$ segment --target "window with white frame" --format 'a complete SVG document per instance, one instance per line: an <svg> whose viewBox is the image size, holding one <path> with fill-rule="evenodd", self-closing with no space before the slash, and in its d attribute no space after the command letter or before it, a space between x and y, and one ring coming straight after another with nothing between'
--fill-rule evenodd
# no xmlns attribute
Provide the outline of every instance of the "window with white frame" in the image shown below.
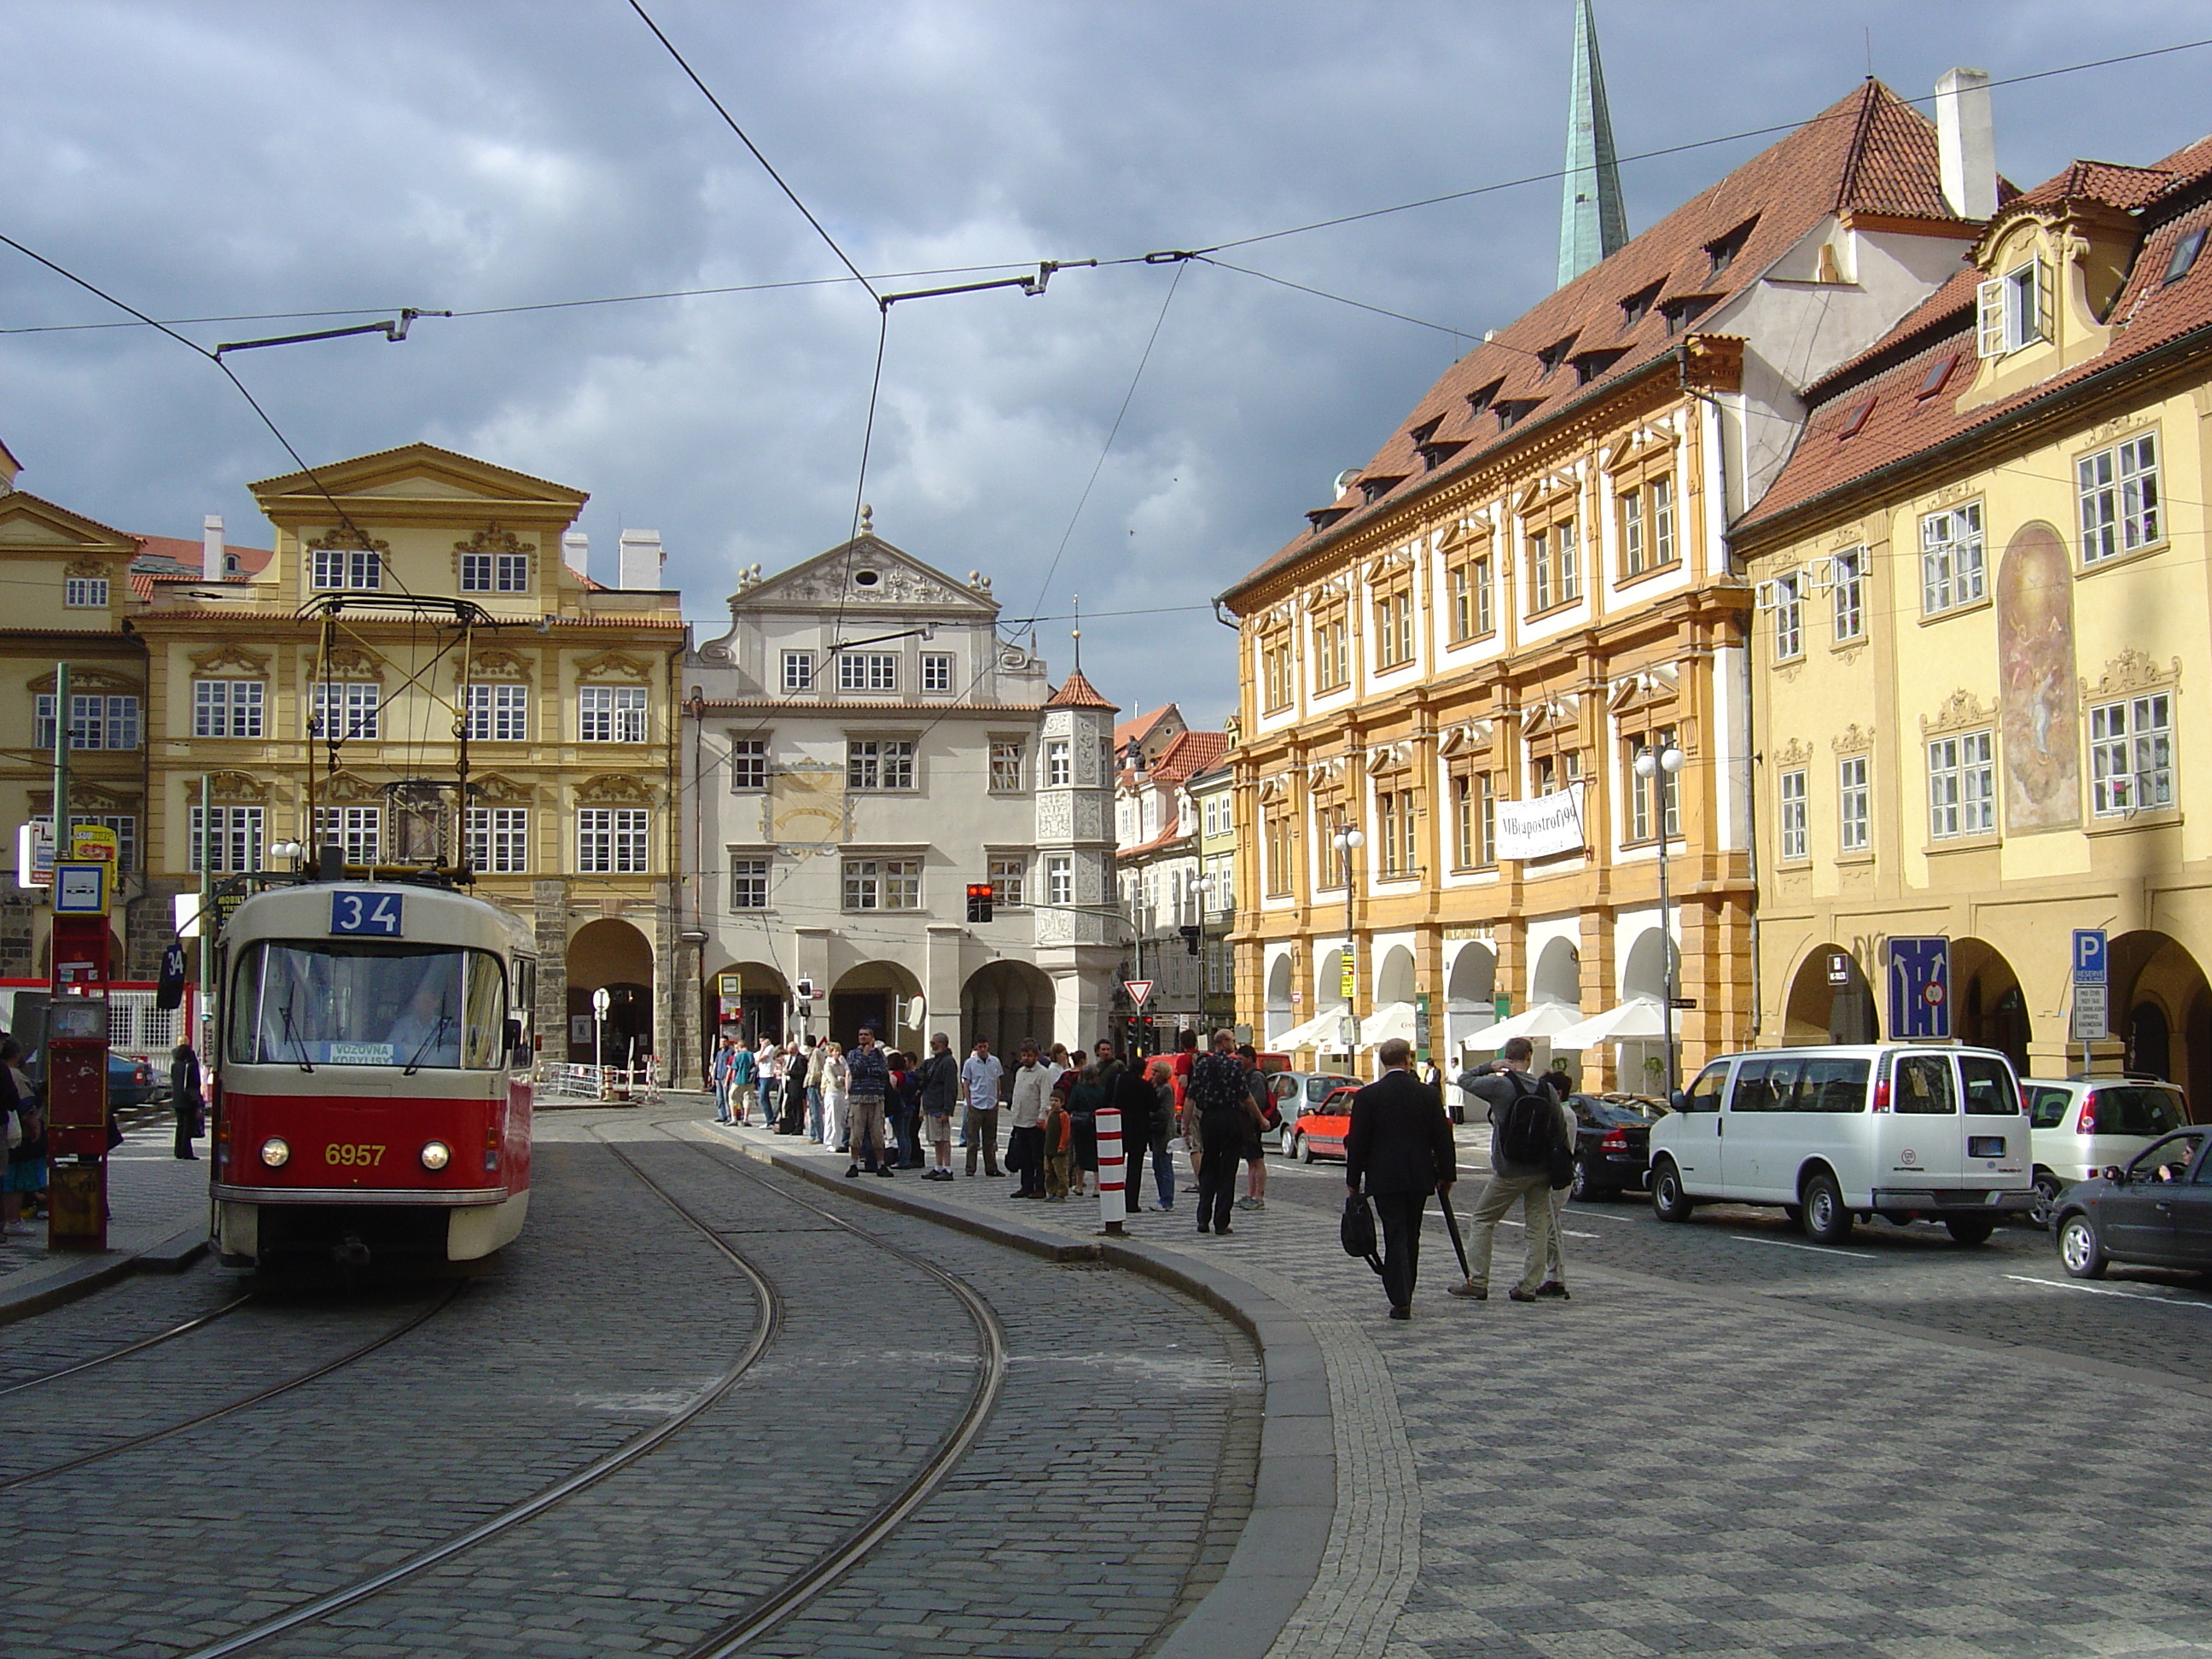
<svg viewBox="0 0 2212 1659"><path fill-rule="evenodd" d="M1073 904L1073 859L1066 855L1053 855L1046 860L1046 884L1048 903L1063 907Z"/></svg>
<svg viewBox="0 0 2212 1659"><path fill-rule="evenodd" d="M193 736L199 738L259 738L264 735L264 683L258 680L194 679L193 684Z"/></svg>
<svg viewBox="0 0 2212 1659"><path fill-rule="evenodd" d="M1017 738L991 739L989 748L989 787L994 793L1019 793L1024 786L1024 741Z"/></svg>
<svg viewBox="0 0 2212 1659"><path fill-rule="evenodd" d="M914 769L915 743L912 739L849 739L848 744L848 789L856 791L905 791L915 787Z"/></svg>
<svg viewBox="0 0 2212 1659"><path fill-rule="evenodd" d="M747 854L731 857L730 909L737 911L766 910L769 907L769 874L770 860L768 856Z"/></svg>
<svg viewBox="0 0 2212 1659"><path fill-rule="evenodd" d="M1927 514L1920 520L1924 614L1931 615L1983 599L1985 590L1985 561L1982 503L1971 501L1958 507Z"/></svg>
<svg viewBox="0 0 2212 1659"><path fill-rule="evenodd" d="M1412 593L1409 587L1403 587L1378 598L1374 605L1377 669L1392 669L1412 662L1414 651Z"/></svg>
<svg viewBox="0 0 2212 1659"><path fill-rule="evenodd" d="M1808 772L1801 769L1782 772L1778 779L1778 824L1779 857L1787 862L1808 858Z"/></svg>
<svg viewBox="0 0 2212 1659"><path fill-rule="evenodd" d="M520 742L528 740L529 686L522 683L472 682L465 688L464 706L468 738L471 741Z"/></svg>
<svg viewBox="0 0 2212 1659"><path fill-rule="evenodd" d="M2094 811L2098 817L2117 817L2171 806L2174 799L2171 693L2161 692L2092 706L2089 711Z"/></svg>
<svg viewBox="0 0 2212 1659"><path fill-rule="evenodd" d="M1803 655L1803 574L1794 570L1774 579L1771 588L1774 610L1774 653L1776 659L1782 662Z"/></svg>
<svg viewBox="0 0 2212 1659"><path fill-rule="evenodd" d="M921 659L921 690L926 693L950 693L953 689L953 658L950 653L923 653Z"/></svg>
<svg viewBox="0 0 2212 1659"><path fill-rule="evenodd" d="M1048 741L1046 757L1046 781L1048 787L1067 786L1071 781L1071 750L1068 740L1054 738Z"/></svg>
<svg viewBox="0 0 2212 1659"><path fill-rule="evenodd" d="M648 810L642 808L609 808L586 807L577 811L578 867L580 873L644 873L648 870Z"/></svg>
<svg viewBox="0 0 2212 1659"><path fill-rule="evenodd" d="M1993 732L1987 731L1937 738L1928 744L1930 838L1940 840L1990 833L1994 830L1995 767Z"/></svg>
<svg viewBox="0 0 2212 1659"><path fill-rule="evenodd" d="M1623 575L1634 576L1668 564L1674 560L1674 515L1671 477L1662 472L1621 493L1619 499Z"/></svg>
<svg viewBox="0 0 2212 1659"><path fill-rule="evenodd" d="M732 792L750 793L766 790L769 779L769 738L758 737L732 738L728 763Z"/></svg>
<svg viewBox="0 0 2212 1659"><path fill-rule="evenodd" d="M1838 846L1843 852L1865 851L1870 842L1870 806L1869 757L1856 755L1841 760L1838 768Z"/></svg>
<svg viewBox="0 0 2212 1659"><path fill-rule="evenodd" d="M117 839L117 873L130 874L138 868L137 816L129 814L117 815L72 813L70 819L72 828L102 827L112 832ZM52 817L48 813L34 815L29 820L41 838L51 838Z"/></svg>
<svg viewBox="0 0 2212 1659"><path fill-rule="evenodd" d="M1019 854L994 854L988 859L988 874L995 908L1021 908L1025 904L1024 889L1027 858Z"/></svg>
<svg viewBox="0 0 2212 1659"><path fill-rule="evenodd" d="M141 704L137 696L94 694L71 695L70 746L73 750L137 750L141 744ZM33 747L51 752L56 742L56 694L40 694L35 697Z"/></svg>
<svg viewBox="0 0 2212 1659"><path fill-rule="evenodd" d="M897 689L898 655L888 653L864 653L848 650L838 653L840 690L893 691Z"/></svg>
<svg viewBox="0 0 2212 1659"><path fill-rule="evenodd" d="M469 807L465 817L465 854L471 867L479 872L498 874L520 873L528 871L528 811L526 807Z"/></svg>
<svg viewBox="0 0 2212 1659"><path fill-rule="evenodd" d="M1862 547L1837 553L1832 562L1832 613L1834 638L1838 641L1863 637L1866 628L1866 602L1867 552Z"/></svg>
<svg viewBox="0 0 2212 1659"><path fill-rule="evenodd" d="M843 861L844 908L848 911L911 910L920 908L921 863L919 860L872 859L848 859Z"/></svg>
<svg viewBox="0 0 2212 1659"><path fill-rule="evenodd" d="M811 690L814 687L816 653L807 650L787 650L782 653L782 690L787 693Z"/></svg>
<svg viewBox="0 0 2212 1659"><path fill-rule="evenodd" d="M2148 432L2107 449L2080 458L2076 464L2083 563L2094 563L2156 544L2162 538L2156 437Z"/></svg>
<svg viewBox="0 0 2212 1659"><path fill-rule="evenodd" d="M341 548L316 548L311 550L310 580L312 588L322 591L377 591L381 589L381 553L373 550Z"/></svg>
<svg viewBox="0 0 2212 1659"><path fill-rule="evenodd" d="M587 742L641 743L647 740L647 691L644 687L586 685L578 690L579 741Z"/></svg>
<svg viewBox="0 0 2212 1659"><path fill-rule="evenodd" d="M380 734L380 685L372 681L316 682L311 688L309 735L327 740L376 739Z"/></svg>
<svg viewBox="0 0 2212 1659"><path fill-rule="evenodd" d="M459 562L460 590L465 592L521 593L530 592L530 556L524 552L473 551L462 553Z"/></svg>
<svg viewBox="0 0 2212 1659"><path fill-rule="evenodd" d="M1670 839L1680 836L1680 772L1657 769L1650 778L1639 775L1634 763L1647 750L1656 756L1674 744L1674 728L1663 728L1627 738L1623 748L1629 807L1628 839L1636 843L1654 838L1663 813L1663 833Z"/></svg>
<svg viewBox="0 0 2212 1659"><path fill-rule="evenodd" d="M216 873L247 872L260 868L264 840L264 809L258 805L218 805L206 809L195 805L190 808L188 821L188 868L196 872L204 869Z"/></svg>
<svg viewBox="0 0 2212 1659"><path fill-rule="evenodd" d="M1978 355L1983 358L2001 357L2039 341L2052 337L2052 275L2049 262L2033 258L2001 276L1978 284Z"/></svg>
<svg viewBox="0 0 2212 1659"><path fill-rule="evenodd" d="M382 810L376 805L345 805L317 808L314 842L317 847L336 845L342 848L345 863L351 865L373 866L381 861Z"/></svg>
<svg viewBox="0 0 2212 1659"><path fill-rule="evenodd" d="M108 603L109 581L105 577L66 577L64 582L64 606L70 608L105 608Z"/></svg>

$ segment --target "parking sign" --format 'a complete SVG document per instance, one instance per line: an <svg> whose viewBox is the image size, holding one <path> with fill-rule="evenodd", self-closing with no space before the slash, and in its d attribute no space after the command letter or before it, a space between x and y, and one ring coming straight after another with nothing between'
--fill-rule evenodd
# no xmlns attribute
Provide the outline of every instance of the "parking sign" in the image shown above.
<svg viewBox="0 0 2212 1659"><path fill-rule="evenodd" d="M2107 943L2106 933L2100 929L2075 929L2072 934L2072 979L2077 986L2086 984L2104 985L2107 979Z"/></svg>
<svg viewBox="0 0 2212 1659"><path fill-rule="evenodd" d="M1948 998L1948 940L1947 936L1903 936L1888 939L1889 1034L1893 1040L1948 1040L1952 1031Z"/></svg>

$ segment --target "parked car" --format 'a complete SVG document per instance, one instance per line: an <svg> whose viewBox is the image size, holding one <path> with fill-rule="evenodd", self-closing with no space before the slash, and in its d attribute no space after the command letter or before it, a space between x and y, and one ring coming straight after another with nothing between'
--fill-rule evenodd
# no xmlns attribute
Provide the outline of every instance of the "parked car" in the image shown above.
<svg viewBox="0 0 2212 1659"><path fill-rule="evenodd" d="M1571 1194L1575 1200L1588 1201L1615 1197L1626 1188L1644 1188L1649 1174L1650 1127L1665 1113L1662 1107L1632 1096L1576 1093L1566 1101L1577 1118L1577 1154Z"/></svg>
<svg viewBox="0 0 2212 1659"><path fill-rule="evenodd" d="M1286 1071L1267 1073L1267 1085L1281 1119L1279 1127L1262 1136L1263 1144L1294 1156L1292 1144L1296 1122L1301 1113L1321 1103L1337 1090L1362 1086L1358 1079L1342 1074Z"/></svg>
<svg viewBox="0 0 2212 1659"><path fill-rule="evenodd" d="M1960 1243L1984 1243L2002 1215L2031 1211L2034 1200L2029 1131L2019 1085L2008 1058L1994 1050L1893 1045L1842 1045L1735 1054L1712 1061L1650 1131L1650 1191L1659 1219L1684 1222L1698 1202L1717 1200L1779 1205L1816 1242L1835 1245L1848 1237L1855 1218L1940 1218Z"/></svg>
<svg viewBox="0 0 2212 1659"><path fill-rule="evenodd" d="M1349 1132L1352 1101L1360 1085L1350 1084L1330 1090L1320 1102L1302 1106L1294 1121L1286 1121L1285 1152L1303 1163L1310 1164L1322 1157L1341 1158L1346 1157L1346 1140Z"/></svg>
<svg viewBox="0 0 2212 1659"><path fill-rule="evenodd" d="M2072 1277L2098 1279L2112 1261L2212 1272L2212 1157L2207 1154L2212 1127L2185 1129L2155 1139L2123 1166L2115 1165L2065 1189L2056 1203L2056 1240L2061 1264Z"/></svg>
<svg viewBox="0 0 2212 1659"><path fill-rule="evenodd" d="M2081 1078L2062 1080L2022 1079L2021 1087L2028 1108L2037 1198L2032 1218L2039 1226L2051 1224L2057 1196L2066 1186L2091 1178L2108 1166L2125 1164L2157 1138L2184 1127L2190 1117L2184 1092L2175 1085L2149 1077L2130 1076L2121 1078Z"/></svg>
<svg viewBox="0 0 2212 1659"><path fill-rule="evenodd" d="M111 1109L147 1104L167 1099L169 1091L166 1068L157 1071L151 1062L111 1051L107 1056L107 1103ZM27 1057L25 1071L30 1079L42 1090L46 1084L45 1050L41 1048Z"/></svg>

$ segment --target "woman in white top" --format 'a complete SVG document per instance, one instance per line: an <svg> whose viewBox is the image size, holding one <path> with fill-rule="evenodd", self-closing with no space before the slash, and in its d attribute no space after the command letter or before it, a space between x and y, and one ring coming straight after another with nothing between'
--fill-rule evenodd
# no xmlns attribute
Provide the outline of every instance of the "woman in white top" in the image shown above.
<svg viewBox="0 0 2212 1659"><path fill-rule="evenodd" d="M823 1145L842 1150L846 1137L846 1121L849 1075L842 1045L832 1041L826 1044L828 1054L824 1064L822 1086L824 1109Z"/></svg>

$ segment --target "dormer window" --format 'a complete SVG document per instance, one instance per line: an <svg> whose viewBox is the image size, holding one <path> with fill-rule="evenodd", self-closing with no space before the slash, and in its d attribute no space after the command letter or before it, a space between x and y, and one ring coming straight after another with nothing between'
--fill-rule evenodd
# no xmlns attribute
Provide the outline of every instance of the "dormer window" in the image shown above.
<svg viewBox="0 0 2212 1659"><path fill-rule="evenodd" d="M1540 406L1540 399L1509 399L1498 402L1493 405L1500 432L1509 430Z"/></svg>
<svg viewBox="0 0 2212 1659"><path fill-rule="evenodd" d="M1958 354L1953 352L1940 358L1930 366L1917 395L1917 398L1924 399L1940 392L1948 382L1958 362Z"/></svg>
<svg viewBox="0 0 2212 1659"><path fill-rule="evenodd" d="M1676 295L1663 302L1660 307L1669 337L1680 333L1711 308L1717 297L1710 295Z"/></svg>
<svg viewBox="0 0 2212 1659"><path fill-rule="evenodd" d="M1838 434L1838 441L1851 438L1863 429L1873 413L1878 401L1876 398L1869 397L1857 404L1851 411Z"/></svg>
<svg viewBox="0 0 2212 1659"><path fill-rule="evenodd" d="M2052 337L2052 275L2049 262L2034 257L2000 276L1978 284L1978 355L1984 359L2000 357Z"/></svg>
<svg viewBox="0 0 2212 1659"><path fill-rule="evenodd" d="M1315 533L1320 533L1332 526L1346 514L1348 508L1331 507L1310 510L1305 514Z"/></svg>
<svg viewBox="0 0 2212 1659"><path fill-rule="evenodd" d="M1623 313L1623 330L1633 327L1648 315L1657 300L1663 285L1663 278L1623 299L1620 303Z"/></svg>
<svg viewBox="0 0 2212 1659"><path fill-rule="evenodd" d="M1359 482L1364 503L1370 505L1381 500L1404 480L1403 475L1363 478Z"/></svg>
<svg viewBox="0 0 2212 1659"><path fill-rule="evenodd" d="M1409 439L1417 448L1427 445L1442 425L1443 417L1438 416L1409 430Z"/></svg>
<svg viewBox="0 0 2212 1659"><path fill-rule="evenodd" d="M1463 441L1424 442L1418 449L1425 471L1433 471L1466 446Z"/></svg>
<svg viewBox="0 0 2212 1659"><path fill-rule="evenodd" d="M1757 222L1755 216L1725 234L1703 245L1711 262L1707 278L1718 276L1728 269L1747 244Z"/></svg>
<svg viewBox="0 0 2212 1659"><path fill-rule="evenodd" d="M1502 379L1491 382L1466 396L1472 414L1479 415L1488 410L1495 401L1503 384Z"/></svg>
<svg viewBox="0 0 2212 1659"><path fill-rule="evenodd" d="M1598 380L1627 354L1625 347L1607 349L1587 351L1577 355L1571 360L1580 385L1589 385Z"/></svg>
<svg viewBox="0 0 2212 1659"><path fill-rule="evenodd" d="M1548 376L1567 360L1577 337L1571 335L1540 349L1535 355L1543 366L1545 374Z"/></svg>
<svg viewBox="0 0 2212 1659"><path fill-rule="evenodd" d="M2164 275L2162 285L2171 285L2189 274L2203 247L2210 227L2201 225L2183 234L2177 243Z"/></svg>

